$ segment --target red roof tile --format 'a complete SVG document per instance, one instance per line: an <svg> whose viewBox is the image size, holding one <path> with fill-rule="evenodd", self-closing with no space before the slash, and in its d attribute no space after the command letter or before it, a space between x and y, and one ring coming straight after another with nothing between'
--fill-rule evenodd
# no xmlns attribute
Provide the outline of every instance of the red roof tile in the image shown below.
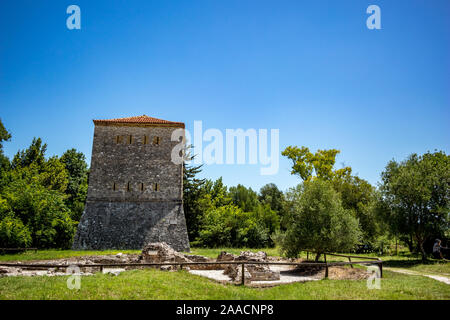
<svg viewBox="0 0 450 320"><path fill-rule="evenodd" d="M99 120L93 120L94 124L98 125L119 124L126 124L133 125L133 124L140 125L138 124L147 125L145 124L152 125L156 125L181 127L185 126L183 122L174 122L156 118L147 116L146 114L141 116L130 117L122 118L111 119Z"/></svg>

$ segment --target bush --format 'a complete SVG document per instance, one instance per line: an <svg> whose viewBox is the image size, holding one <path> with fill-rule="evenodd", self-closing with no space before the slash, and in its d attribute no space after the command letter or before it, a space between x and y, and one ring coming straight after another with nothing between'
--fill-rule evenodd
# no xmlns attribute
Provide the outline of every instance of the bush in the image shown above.
<svg viewBox="0 0 450 320"><path fill-rule="evenodd" d="M17 180L5 188L3 197L5 198L16 218L26 225L31 234L33 240L32 245L39 248L70 248L75 229L74 223L70 217L70 212L67 208L64 202L65 197L59 191L50 190L39 184L28 184L23 180Z"/></svg>
<svg viewBox="0 0 450 320"><path fill-rule="evenodd" d="M253 248L266 247L274 244L269 236L271 232L270 227L275 228L278 222L276 214L270 209L262 207L256 212L244 212L239 208L230 204L208 210L204 215L198 237L192 244L207 247L249 247Z"/></svg>
<svg viewBox="0 0 450 320"><path fill-rule="evenodd" d="M27 227L23 225L22 221L19 219L11 217L4 217L0 222L0 247L9 248L20 248L29 247L32 242L31 234Z"/></svg>

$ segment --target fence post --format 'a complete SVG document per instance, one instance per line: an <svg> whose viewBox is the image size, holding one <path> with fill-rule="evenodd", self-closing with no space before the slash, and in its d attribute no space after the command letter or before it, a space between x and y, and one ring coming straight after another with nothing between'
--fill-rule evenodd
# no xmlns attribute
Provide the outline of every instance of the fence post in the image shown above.
<svg viewBox="0 0 450 320"><path fill-rule="evenodd" d="M328 278L328 272L329 274L328 266L326 258L326 253L324 253L325 267L326 268L325 273L325 278Z"/></svg>
<svg viewBox="0 0 450 320"><path fill-rule="evenodd" d="M380 278L384 277L383 276L382 265L382 261L379 261L378 266L379 266L380 274Z"/></svg>
<svg viewBox="0 0 450 320"><path fill-rule="evenodd" d="M351 262L351 258L349 256L348 258L349 262ZM350 264L351 268L353 268L353 266L354 265Z"/></svg>
<svg viewBox="0 0 450 320"><path fill-rule="evenodd" d="M244 265L246 264L242 263L242 285L245 286L245 270Z"/></svg>

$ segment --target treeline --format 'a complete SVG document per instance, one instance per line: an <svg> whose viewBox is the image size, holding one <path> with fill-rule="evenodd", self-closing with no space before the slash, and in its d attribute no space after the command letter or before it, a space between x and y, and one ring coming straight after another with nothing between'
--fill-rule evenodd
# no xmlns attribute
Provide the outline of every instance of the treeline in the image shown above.
<svg viewBox="0 0 450 320"><path fill-rule="evenodd" d="M400 243L407 245L411 252L420 252L425 259L435 238L449 239L450 213L450 157L442 151L420 155L412 154L403 162L390 161L381 175L382 181L377 187L353 174L351 167L335 168L335 159L340 150L319 150L314 154L306 147L289 146L281 154L292 161L292 173L300 178L299 185L283 193L273 184L265 185L258 193L241 185L229 188L223 185L222 178L214 181L195 178L202 167L185 166L184 191L184 206L190 240L193 246L218 247L262 247L278 245L286 255L294 257L302 250L308 249L321 253L328 251L352 251L362 246L381 253L389 244Z"/></svg>
<svg viewBox="0 0 450 320"><path fill-rule="evenodd" d="M3 142L10 140L11 136L0 120L0 247L70 248L77 225L83 211L87 193L88 175L88 167L83 154L73 149L68 150L60 157L54 156L46 158L47 145L39 138L35 138L27 149L18 151L11 161L3 154Z"/></svg>

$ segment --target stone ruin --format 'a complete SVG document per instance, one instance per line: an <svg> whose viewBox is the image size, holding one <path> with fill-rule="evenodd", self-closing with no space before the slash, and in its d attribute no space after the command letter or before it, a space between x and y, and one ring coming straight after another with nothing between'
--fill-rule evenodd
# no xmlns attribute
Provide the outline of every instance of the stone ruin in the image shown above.
<svg viewBox="0 0 450 320"><path fill-rule="evenodd" d="M91 265L102 264L113 264L142 263L167 263L218 262L214 264L189 265L183 266L183 270L203 270L202 272L220 273L224 275L234 283L240 283L242 280L242 264L231 264L219 263L232 261L239 262L244 261L253 262L263 262L268 261L267 253L260 251L256 253L244 251L237 255L222 251L216 259L206 257L198 255L185 254L175 250L165 242L157 242L147 244L139 255L119 253L115 255L98 255L73 257L64 259L28 261L23 262L24 266L20 266L21 262L17 262L18 266L6 266L0 267L0 277L5 276L47 276L66 275L66 266L75 265L83 265L81 272L82 275L91 275L99 271L98 267L91 267ZM271 270L268 265L259 265L250 263L245 265L244 269L246 282L257 281L269 281L280 280L280 272ZM137 266L125 266L118 268L109 267L103 269L103 273L111 273L116 275L126 270L144 268ZM51 264L56 267L37 270L26 266L30 264L37 266L43 264ZM164 266L154 266L162 270L173 271L180 269L178 265L166 265Z"/></svg>
<svg viewBox="0 0 450 320"><path fill-rule="evenodd" d="M141 263L160 263L179 262L183 263L198 262L214 262L214 260L203 256L195 255L184 254L176 251L170 246L164 242L148 243L143 249L141 254L138 259ZM184 267L187 270L209 270L218 268L214 265L191 265ZM168 266L161 266L161 270L175 270L179 267L177 266L166 265Z"/></svg>
<svg viewBox="0 0 450 320"><path fill-rule="evenodd" d="M244 277L246 281L269 281L280 280L280 272L271 270L269 265L252 264L245 264L244 269ZM235 262L243 261L266 262L268 261L266 252L260 251L256 253L248 251L242 251L239 256L234 255L223 251L218 255L217 261L237 261ZM228 275L235 282L240 282L242 278L242 265L238 264L229 264L224 267L224 274Z"/></svg>
<svg viewBox="0 0 450 320"><path fill-rule="evenodd" d="M175 262L214 262L245 261L264 262L268 261L266 253L261 251L255 253L247 251L241 252L239 256L224 251L219 254L218 259L213 259L198 255L183 254L176 251L167 244L163 243L151 243L145 246L139 258L140 262L154 263ZM245 276L245 281L271 281L280 279L280 272L271 270L268 265L246 264L244 268ZM233 282L240 282L242 278L242 265L238 264L207 264L203 265L191 265L183 267L187 270L224 270L224 274L229 276ZM171 266L161 266L161 270L176 270L178 266Z"/></svg>

